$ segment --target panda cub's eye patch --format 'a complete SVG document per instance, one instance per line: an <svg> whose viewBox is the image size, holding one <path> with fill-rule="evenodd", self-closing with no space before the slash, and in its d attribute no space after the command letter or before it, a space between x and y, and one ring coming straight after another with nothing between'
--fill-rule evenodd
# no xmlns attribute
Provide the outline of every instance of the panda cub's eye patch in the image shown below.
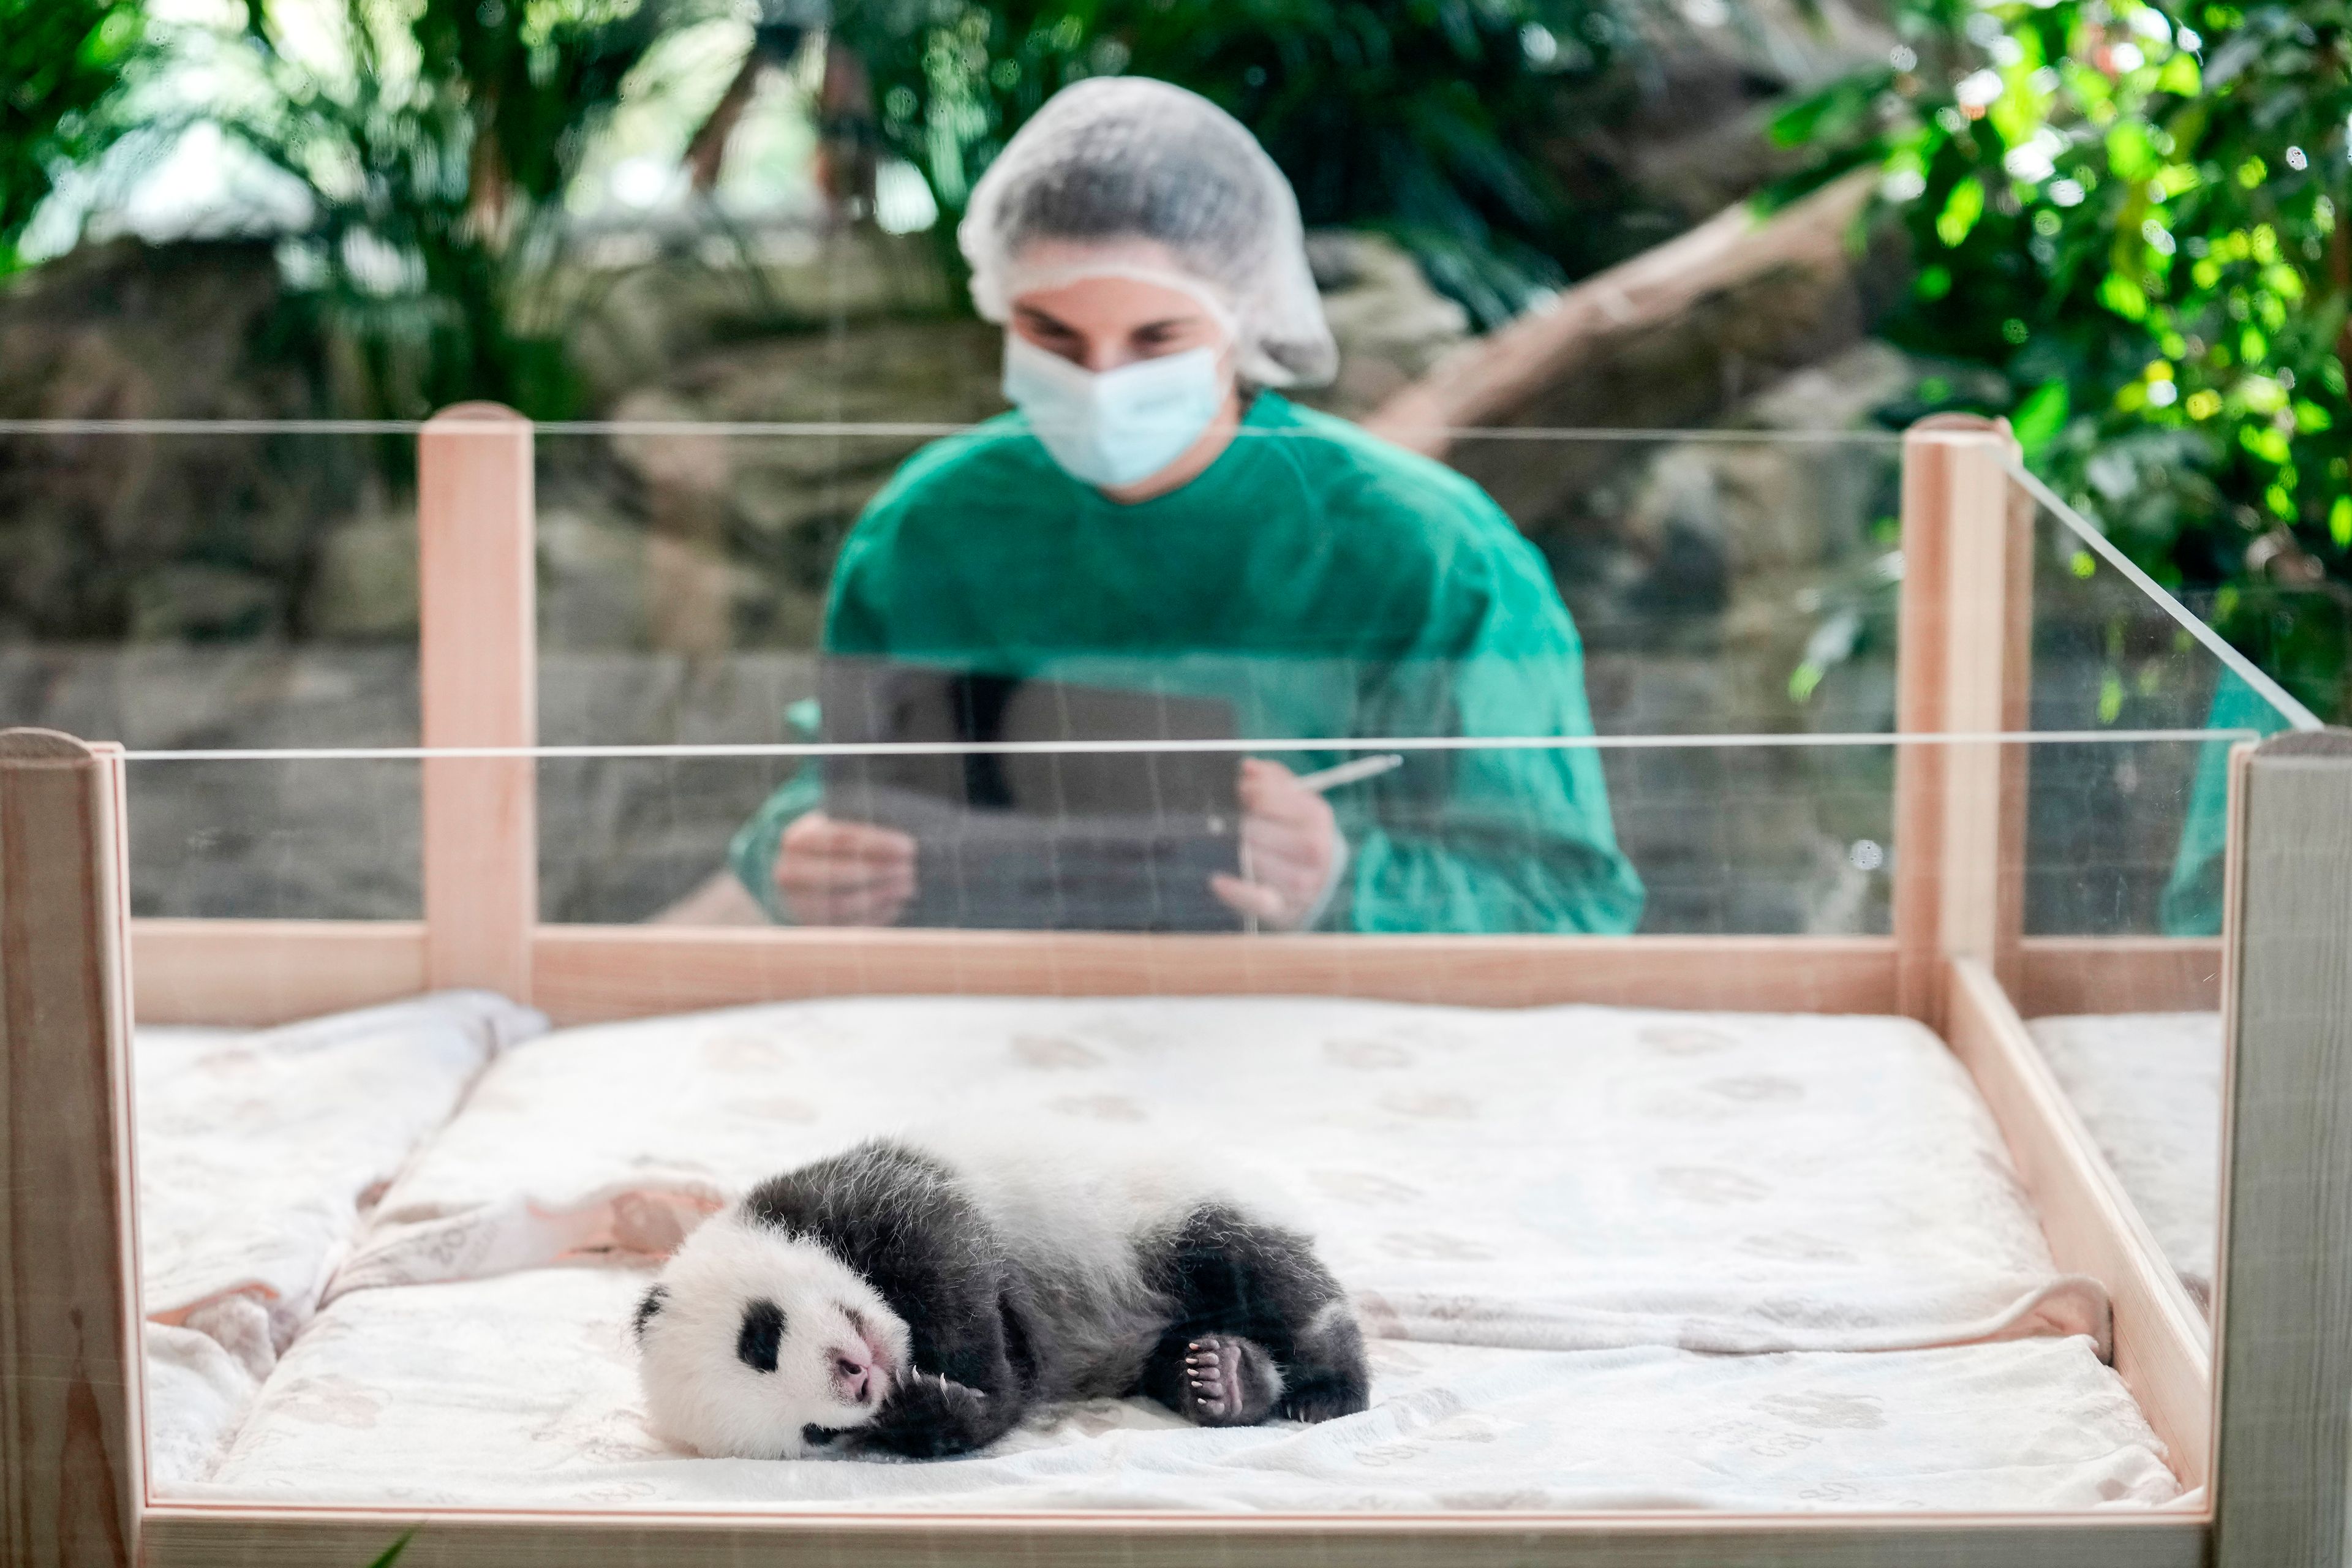
<svg viewBox="0 0 2352 1568"><path fill-rule="evenodd" d="M644 1297L635 1310L633 1319L633 1328L636 1336L642 1340L649 1321L660 1312L668 1294L666 1286L655 1285Z"/></svg>
<svg viewBox="0 0 2352 1568"><path fill-rule="evenodd" d="M777 1369L778 1353L786 1321L782 1309L772 1300L758 1298L745 1307L736 1347L738 1358L760 1373L772 1373Z"/></svg>

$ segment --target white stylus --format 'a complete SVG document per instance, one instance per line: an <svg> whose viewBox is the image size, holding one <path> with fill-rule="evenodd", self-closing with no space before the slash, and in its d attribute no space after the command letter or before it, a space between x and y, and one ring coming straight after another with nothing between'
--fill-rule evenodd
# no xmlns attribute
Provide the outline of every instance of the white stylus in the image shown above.
<svg viewBox="0 0 2352 1568"><path fill-rule="evenodd" d="M1380 775L1402 765L1404 759L1402 754L1389 753L1365 757L1297 777L1297 783L1310 792L1320 793Z"/></svg>

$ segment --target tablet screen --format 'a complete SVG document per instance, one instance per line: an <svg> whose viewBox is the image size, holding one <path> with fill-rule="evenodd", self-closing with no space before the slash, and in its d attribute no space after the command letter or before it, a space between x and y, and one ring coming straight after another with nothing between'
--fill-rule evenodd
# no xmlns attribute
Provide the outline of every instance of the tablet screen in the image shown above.
<svg viewBox="0 0 2352 1568"><path fill-rule="evenodd" d="M1238 756L1232 752L1050 752L827 757L824 768L826 814L897 828L918 840L917 891L900 923L946 928L1124 931L1232 931L1241 922L1209 889L1210 876L1238 869ZM869 658L829 658L821 675L824 736L828 742L1074 745L1087 742L1233 739L1234 710L1222 700L956 671Z"/></svg>

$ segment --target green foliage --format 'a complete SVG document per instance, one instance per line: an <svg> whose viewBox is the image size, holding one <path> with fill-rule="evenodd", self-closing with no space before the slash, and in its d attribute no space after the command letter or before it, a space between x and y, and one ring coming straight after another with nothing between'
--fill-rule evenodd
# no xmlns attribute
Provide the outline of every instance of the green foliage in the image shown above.
<svg viewBox="0 0 2352 1568"><path fill-rule="evenodd" d="M404 1532L372 1562L368 1568L393 1568L402 1557L415 1538L416 1531L413 1529Z"/></svg>
<svg viewBox="0 0 2352 1568"><path fill-rule="evenodd" d="M1386 229L1416 255L1433 281L1489 324L1507 319L1565 279L1616 258L1593 254L1603 226L1584 223L1538 151L1582 101L1588 110L1669 13L1636 0L838 0L835 28L869 74L883 143L925 175L950 235L973 182L1020 124L1059 88L1078 78L1123 72L1167 79L1208 96L1251 128L1294 184L1308 225L1351 225Z"/></svg>
<svg viewBox="0 0 2352 1568"><path fill-rule="evenodd" d="M577 398L562 337L567 306L553 279L562 241L562 195L593 133L617 101L624 78L659 38L667 10L659 0L428 0L399 9L373 0L347 0L327 16L339 30L335 66L292 50L264 0L247 0L241 36L214 40L225 89L214 110L229 132L301 183L310 194L314 219L289 253L294 281L336 340L354 345L369 398L379 413L413 416L467 397L496 398L541 417L571 413Z"/></svg>
<svg viewBox="0 0 2352 1568"><path fill-rule="evenodd" d="M101 109L142 56L146 33L136 0L0 0L0 277L15 269L22 233L61 168L93 156L109 137Z"/></svg>
<svg viewBox="0 0 2352 1568"><path fill-rule="evenodd" d="M2351 16L2337 0L2243 6L2200 0L2055 0L2055 4L1918 5L1900 16L1905 41L1887 68L1843 83L1782 116L1777 134L1822 150L1810 180L1863 162L1880 166L1882 198L1910 233L1917 266L1912 299L1891 330L1907 347L1998 368L2011 389L2004 405L2033 464L2160 580L2186 591L2210 590L2223 628L2321 713L2351 714L2352 537L2352 403L2347 403L2347 302L2352 300Z"/></svg>

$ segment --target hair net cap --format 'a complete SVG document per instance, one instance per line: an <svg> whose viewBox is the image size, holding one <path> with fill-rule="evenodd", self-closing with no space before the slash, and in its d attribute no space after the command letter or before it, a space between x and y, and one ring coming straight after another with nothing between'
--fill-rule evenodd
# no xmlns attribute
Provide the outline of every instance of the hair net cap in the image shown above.
<svg viewBox="0 0 2352 1568"><path fill-rule="evenodd" d="M1220 305L1234 333L1239 374L1260 384L1320 384L1336 374L1338 355L1309 268L1296 195L1278 168L1242 123L1203 98L1171 84L1145 78L1114 77L1084 80L1057 92L1012 139L978 181L957 237L971 270L971 297L984 320L1004 322L1014 296L1037 283L1024 277L1023 253L1040 241L1154 244ZM1103 270L1149 276L1147 268L1109 267Z"/></svg>

